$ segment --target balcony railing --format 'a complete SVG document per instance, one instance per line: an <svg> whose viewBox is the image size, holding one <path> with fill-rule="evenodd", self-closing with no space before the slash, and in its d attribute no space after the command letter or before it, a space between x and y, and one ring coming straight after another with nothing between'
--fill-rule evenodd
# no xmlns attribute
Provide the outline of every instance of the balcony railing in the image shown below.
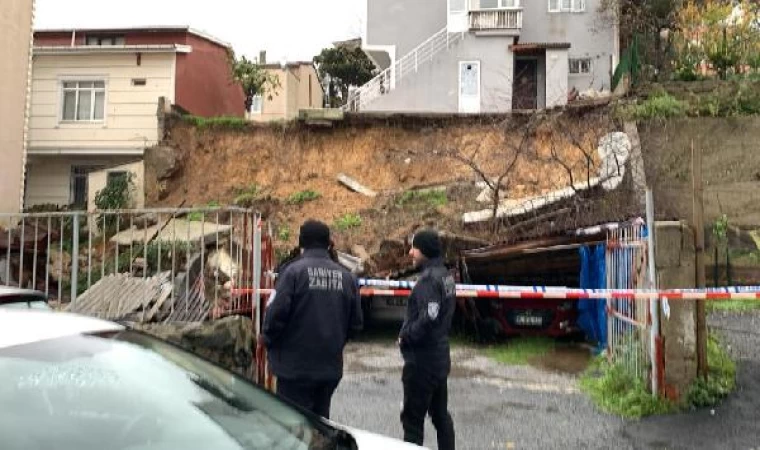
<svg viewBox="0 0 760 450"><path fill-rule="evenodd" d="M508 31L519 32L522 27L522 8L510 8L506 9L484 10L476 10L470 11L470 29L476 31Z"/></svg>

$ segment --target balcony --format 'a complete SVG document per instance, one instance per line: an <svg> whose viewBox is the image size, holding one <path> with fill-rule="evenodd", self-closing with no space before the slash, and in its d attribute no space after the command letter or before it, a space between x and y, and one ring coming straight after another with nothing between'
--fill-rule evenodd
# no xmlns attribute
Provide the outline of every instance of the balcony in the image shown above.
<svg viewBox="0 0 760 450"><path fill-rule="evenodd" d="M486 32L490 34L519 35L522 25L522 8L517 7L507 8L480 10L472 10L469 14L469 24L470 30L477 32Z"/></svg>

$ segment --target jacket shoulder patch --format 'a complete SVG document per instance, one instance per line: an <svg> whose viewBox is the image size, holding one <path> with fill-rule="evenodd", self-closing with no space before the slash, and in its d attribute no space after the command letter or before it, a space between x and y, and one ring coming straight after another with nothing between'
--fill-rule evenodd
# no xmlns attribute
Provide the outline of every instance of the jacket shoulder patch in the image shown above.
<svg viewBox="0 0 760 450"><path fill-rule="evenodd" d="M427 311L428 315L431 320L436 320L439 314L440 310L440 304L436 302L430 302L427 306Z"/></svg>

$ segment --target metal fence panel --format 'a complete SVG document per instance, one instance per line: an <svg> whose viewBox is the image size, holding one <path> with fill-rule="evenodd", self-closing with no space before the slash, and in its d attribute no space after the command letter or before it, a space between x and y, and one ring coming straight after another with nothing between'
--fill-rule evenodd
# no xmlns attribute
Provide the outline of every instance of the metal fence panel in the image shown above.
<svg viewBox="0 0 760 450"><path fill-rule="evenodd" d="M110 319L128 319L142 321L197 321L232 313L249 298L230 299L229 290L236 286L251 286L260 278L260 259L255 257L262 250L255 235L261 224L260 216L251 210L239 208L184 208L105 211L79 211L36 213L0 214L0 223L11 223L10 228L0 228L0 285L34 289L44 292L52 304L62 309Z"/></svg>
<svg viewBox="0 0 760 450"><path fill-rule="evenodd" d="M607 300L608 332L608 356L611 361L624 367L628 372L644 382L648 382L651 371L651 363L649 342L651 321L649 299L611 298ZM645 289L649 283L648 240L647 229L640 220L626 226L608 231L606 257L607 289Z"/></svg>

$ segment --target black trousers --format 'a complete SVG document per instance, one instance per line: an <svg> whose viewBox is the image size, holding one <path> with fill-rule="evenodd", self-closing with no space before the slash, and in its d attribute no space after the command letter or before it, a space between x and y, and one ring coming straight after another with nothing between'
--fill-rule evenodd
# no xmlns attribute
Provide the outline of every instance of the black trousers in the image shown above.
<svg viewBox="0 0 760 450"><path fill-rule="evenodd" d="M401 420L404 431L404 441L422 446L424 438L424 425L425 417L429 414L437 433L437 441L439 450L455 450L455 433L452 419L448 411L448 400L447 377L437 377L420 369L411 363L404 366L402 377L404 396Z"/></svg>
<svg viewBox="0 0 760 450"><path fill-rule="evenodd" d="M278 378L277 383L277 394L282 397L314 413L319 416L329 419L330 414L331 400L334 393L339 383L339 380L321 382L297 380L291 380Z"/></svg>

